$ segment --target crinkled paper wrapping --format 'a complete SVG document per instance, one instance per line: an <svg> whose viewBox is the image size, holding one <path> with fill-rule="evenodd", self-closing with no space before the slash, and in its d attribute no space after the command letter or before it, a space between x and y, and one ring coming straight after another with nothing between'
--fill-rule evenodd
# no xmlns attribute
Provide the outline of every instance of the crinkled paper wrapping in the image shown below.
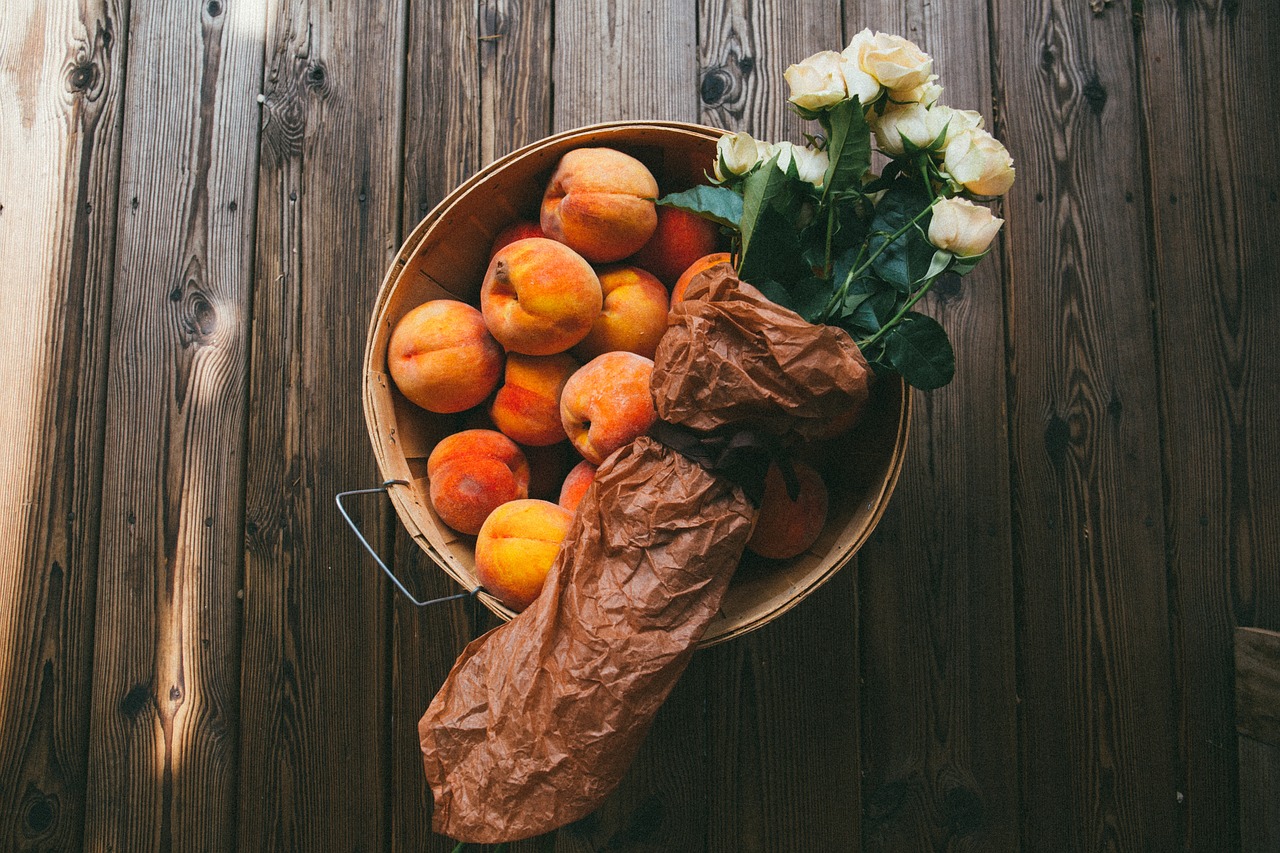
<svg viewBox="0 0 1280 853"><path fill-rule="evenodd" d="M695 645L718 609L754 524L755 510L740 486L645 435L608 458L600 467L538 599L519 616L468 645L418 725L426 774L435 799L434 830L473 844L516 840L547 832L591 813L624 776L658 709L686 667ZM701 432L745 425L777 436L815 434L829 417L865 402L870 374L861 352L843 330L811 324L771 302L721 267L706 272L692 284L690 298L672 308L669 328L657 351L652 387L659 418Z"/></svg>

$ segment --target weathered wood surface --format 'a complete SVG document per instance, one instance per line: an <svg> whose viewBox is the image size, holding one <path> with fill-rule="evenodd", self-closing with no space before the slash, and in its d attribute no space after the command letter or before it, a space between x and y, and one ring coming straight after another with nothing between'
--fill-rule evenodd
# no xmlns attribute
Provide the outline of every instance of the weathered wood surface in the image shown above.
<svg viewBox="0 0 1280 853"><path fill-rule="evenodd" d="M1250 628L1237 628L1235 632L1235 665L1236 727L1239 734L1239 827L1242 850L1246 853L1260 853L1276 849L1280 844L1280 633Z"/></svg>
<svg viewBox="0 0 1280 853"><path fill-rule="evenodd" d="M909 459L890 511L857 563L776 624L695 656L622 786L592 818L514 850L1248 850L1274 847L1274 796L1237 780L1277 763L1255 730L1237 744L1232 645L1237 625L1280 629L1279 356L1265 325L1279 313L1269 247L1280 243L1280 182L1265 152L1278 120L1280 9L1267 2L868 2L489 0L363 4L233 0L174 3L17 2L0 15L0 263L5 281L0 538L0 848L13 849L453 850L432 833L415 722L463 644L492 621L465 603L423 612L396 600L332 508L334 492L378 483L359 408L358 371L375 290L400 241L442 196L484 163L552 131L619 117L690 120L796 140L803 124L782 106L784 66L867 27L906 34L933 52L949 104L983 110L1020 168L995 258L926 306L950 330L960 359L956 383L918 400ZM375 496L356 507L374 541L425 596L452 592Z"/></svg>

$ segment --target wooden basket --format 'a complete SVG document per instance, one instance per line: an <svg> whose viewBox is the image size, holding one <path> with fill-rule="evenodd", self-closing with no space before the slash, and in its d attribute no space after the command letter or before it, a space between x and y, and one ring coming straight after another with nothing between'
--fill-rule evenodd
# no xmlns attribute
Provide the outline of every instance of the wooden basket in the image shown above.
<svg viewBox="0 0 1280 853"><path fill-rule="evenodd" d="M490 246L497 232L518 219L536 219L543 188L559 158L574 147L605 146L622 150L643 161L658 179L663 193L699 184L713 160L720 129L675 122L621 122L591 126L555 135L521 149L487 166L451 193L417 225L385 275L372 319L363 366L363 399L368 430L383 479L408 481L408 486L391 486L389 492L401 522L431 559L469 591L478 585L474 570L474 538L456 533L439 521L428 500L426 460L437 440L463 427L459 416L430 414L405 400L387 374L386 355L392 329L404 314L425 301L446 297L476 304ZM865 418L852 434L856 441L823 456L820 466L831 492L830 518L822 535L809 551L788 561L765 561L746 555L717 615L699 645L709 646L754 630L789 610L848 562L878 522L898 478L908 432L910 398L903 383L897 378L877 383ZM490 610L507 620L515 614L483 591L479 597Z"/></svg>

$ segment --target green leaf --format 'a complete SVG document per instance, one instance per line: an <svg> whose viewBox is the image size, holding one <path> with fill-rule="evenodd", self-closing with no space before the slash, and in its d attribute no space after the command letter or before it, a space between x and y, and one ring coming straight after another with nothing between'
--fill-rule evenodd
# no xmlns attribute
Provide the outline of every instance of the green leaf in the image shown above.
<svg viewBox="0 0 1280 853"><path fill-rule="evenodd" d="M658 200L656 204L682 209L723 225L739 229L743 211L743 199L740 194L724 186L709 186L699 185L683 192L669 194Z"/></svg>
<svg viewBox="0 0 1280 853"><path fill-rule="evenodd" d="M792 310L796 310L791 294L783 285L771 279L764 279L751 283L769 299L780 306Z"/></svg>
<svg viewBox="0 0 1280 853"><path fill-rule="evenodd" d="M926 272L919 280L915 282L914 287L918 288L927 281L941 274L946 271L954 256L949 252L938 248L934 253L929 266Z"/></svg>
<svg viewBox="0 0 1280 853"><path fill-rule="evenodd" d="M777 167L777 155L748 175L743 185L743 209L740 222L742 246L738 272L742 279L758 285L760 280L771 279L790 282L805 273L797 228L797 222L808 184L799 180L793 160L786 172Z"/></svg>
<svg viewBox="0 0 1280 853"><path fill-rule="evenodd" d="M809 277L799 282L791 288L792 302L792 309L808 322L815 323L820 320L825 309L832 296L832 289L831 282L814 277Z"/></svg>
<svg viewBox="0 0 1280 853"><path fill-rule="evenodd" d="M903 292L909 293L926 274L934 258L935 249L927 240L927 230L930 216L926 215L891 242L887 239L898 232L920 213L930 206L931 200L926 192L915 181L905 178L895 182L876 207L876 213L871 225L872 235L869 242L869 250L879 253L873 264L873 269L877 275Z"/></svg>
<svg viewBox="0 0 1280 853"><path fill-rule="evenodd" d="M852 186L860 186L862 177L870 166L870 131L859 102L856 98L836 105L827 112L826 122L829 126L830 139L827 149L829 164L823 180L823 198Z"/></svg>
<svg viewBox="0 0 1280 853"><path fill-rule="evenodd" d="M979 262L989 254L989 250L978 255L965 257L956 257L954 263L950 270L960 276L966 275L974 269Z"/></svg>
<svg viewBox="0 0 1280 853"><path fill-rule="evenodd" d="M955 365L954 352L944 329L929 316L910 311L884 336L881 359L900 373L909 384L923 390L932 390L946 385L954 377Z"/></svg>

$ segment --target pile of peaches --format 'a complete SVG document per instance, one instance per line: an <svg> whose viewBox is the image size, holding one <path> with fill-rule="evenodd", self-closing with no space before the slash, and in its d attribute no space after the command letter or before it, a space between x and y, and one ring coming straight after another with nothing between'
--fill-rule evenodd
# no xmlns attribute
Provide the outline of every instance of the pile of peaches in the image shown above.
<svg viewBox="0 0 1280 853"><path fill-rule="evenodd" d="M392 331L387 362L392 379L408 401L437 414L471 412L470 423L483 425L453 433L437 443L428 460L429 497L438 519L460 533L475 536L475 573L486 590L513 610L522 610L535 599L599 463L649 429L656 418L649 387L656 347L667 327L668 309L697 273L731 259L720 247L719 225L682 210L654 205L660 189L652 173L637 159L611 148L582 148L565 153L551 176L541 203L539 222L516 221L496 236L476 307L449 299L430 300L407 313ZM779 540L779 528L800 520L808 547L826 519L826 491L816 473L793 504L779 482L770 490L791 506L771 513L764 506L752 547L767 558L792 555L771 552L768 544ZM558 503L530 498L531 461L544 465L566 441L581 457L560 483Z"/></svg>

